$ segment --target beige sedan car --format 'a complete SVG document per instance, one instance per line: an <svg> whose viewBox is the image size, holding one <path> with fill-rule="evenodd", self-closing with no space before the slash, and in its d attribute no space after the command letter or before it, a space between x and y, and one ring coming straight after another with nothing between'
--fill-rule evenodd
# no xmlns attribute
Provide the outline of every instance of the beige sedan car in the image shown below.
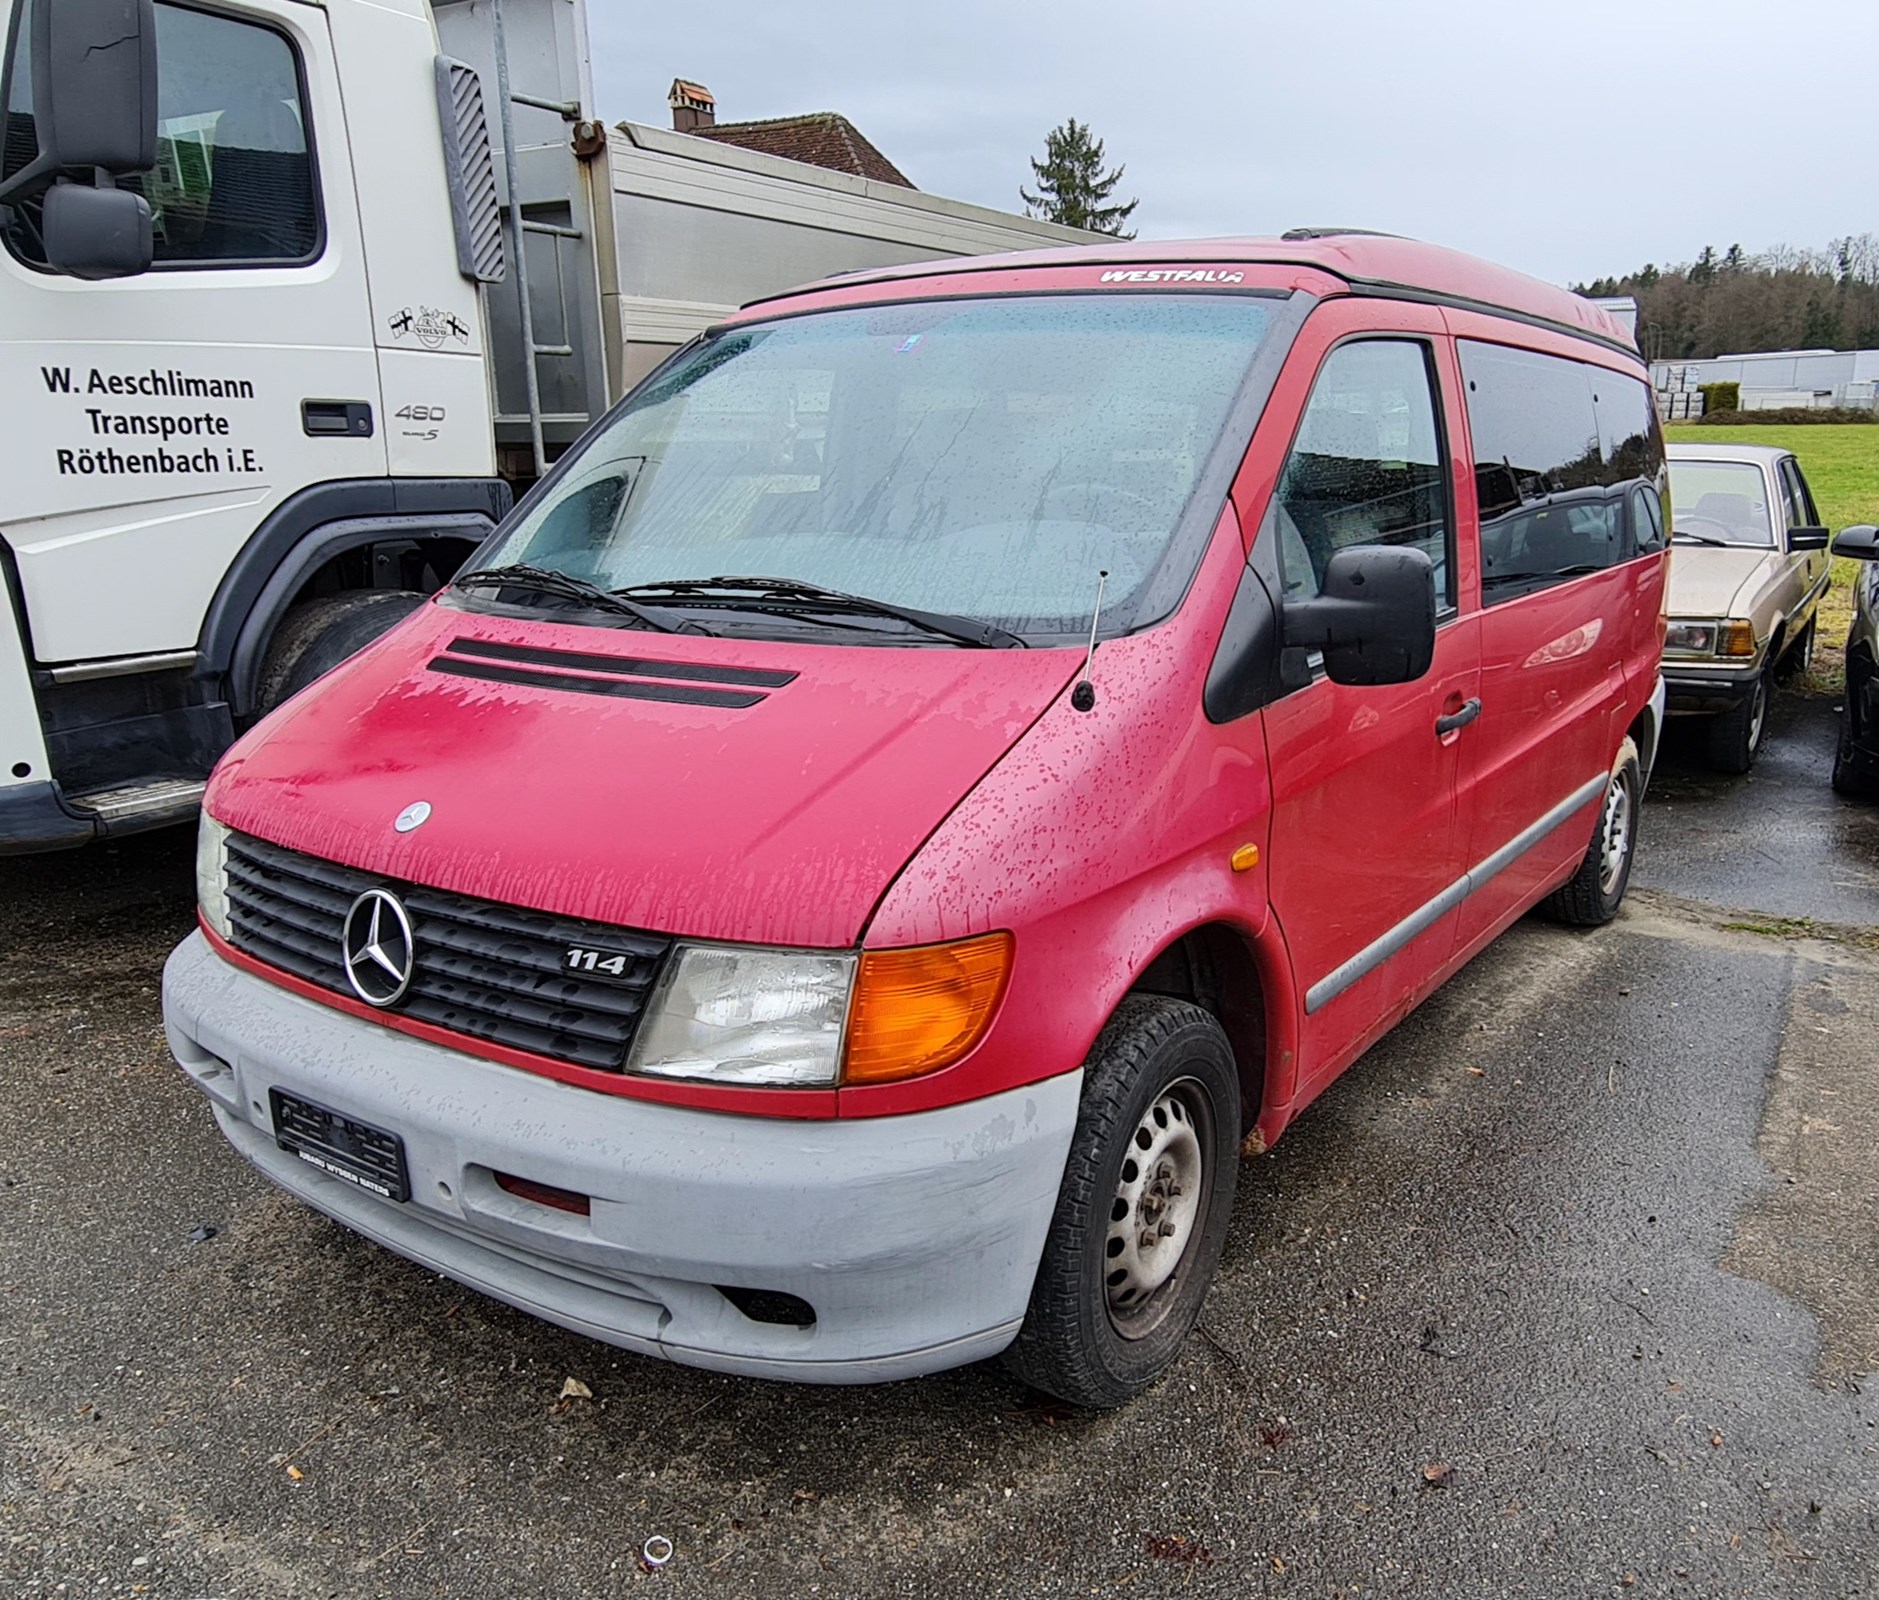
<svg viewBox="0 0 1879 1600"><path fill-rule="evenodd" d="M1828 530L1823 524L1793 452L1758 445L1676 443L1668 447L1673 546L1663 667L1669 713L1707 717L1707 759L1720 772L1746 773L1761 743L1776 675L1803 670L1813 656L1816 608L1829 582Z"/></svg>

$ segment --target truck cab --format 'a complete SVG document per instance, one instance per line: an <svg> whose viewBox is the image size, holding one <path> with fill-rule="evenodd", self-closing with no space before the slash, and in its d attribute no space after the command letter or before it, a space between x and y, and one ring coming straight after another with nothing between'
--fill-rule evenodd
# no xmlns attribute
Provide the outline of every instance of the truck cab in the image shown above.
<svg viewBox="0 0 1879 1600"><path fill-rule="evenodd" d="M267 655L289 613L314 601L328 625L433 589L508 507L509 488L496 476L478 285L459 272L447 172L429 90L438 44L422 0L326 6L274 0L218 5L16 2L7 33L0 245L0 415L12 464L0 518L0 849L55 846L189 815L214 758L286 675ZM71 200L97 202L148 231L148 266L109 257L110 238L73 237ZM65 147L79 97L126 111L118 150ZM94 36L121 35L127 17L134 31L116 66L76 70Z"/></svg>

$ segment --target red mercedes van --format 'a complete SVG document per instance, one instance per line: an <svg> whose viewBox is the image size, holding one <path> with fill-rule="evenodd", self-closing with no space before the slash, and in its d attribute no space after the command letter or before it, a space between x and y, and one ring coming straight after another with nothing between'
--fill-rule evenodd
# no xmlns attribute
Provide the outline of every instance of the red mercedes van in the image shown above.
<svg viewBox="0 0 1879 1600"><path fill-rule="evenodd" d="M1075 1403L1119 1404L1166 1368L1197 1316L1229 1224L1239 1152L1261 1149L1395 1022L1531 906L1584 926L1611 919L1624 892L1663 704L1664 454L1645 369L1625 332L1589 302L1503 269L1397 238L1303 232L1278 240L1109 246L904 267L828 282L750 306L673 356L586 436L433 602L257 726L223 761L207 792L199 848L201 922L165 972L168 1036L232 1144L268 1177L329 1215L440 1273L605 1342L705 1367L824 1383L894 1379L1002 1353L1026 1380Z"/></svg>

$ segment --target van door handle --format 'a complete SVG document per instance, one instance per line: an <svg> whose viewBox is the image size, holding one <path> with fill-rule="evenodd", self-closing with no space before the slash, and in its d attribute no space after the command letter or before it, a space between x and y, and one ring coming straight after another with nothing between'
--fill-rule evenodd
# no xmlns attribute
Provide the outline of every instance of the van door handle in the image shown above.
<svg viewBox="0 0 1879 1600"><path fill-rule="evenodd" d="M1478 717L1482 710L1482 703L1479 698L1470 698L1455 712L1438 717L1435 722L1435 730L1438 738L1445 737L1470 723Z"/></svg>

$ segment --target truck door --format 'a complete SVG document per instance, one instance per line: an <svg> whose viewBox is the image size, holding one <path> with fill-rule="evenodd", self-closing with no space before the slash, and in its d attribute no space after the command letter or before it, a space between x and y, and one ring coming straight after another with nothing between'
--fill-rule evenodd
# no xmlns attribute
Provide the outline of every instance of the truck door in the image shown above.
<svg viewBox="0 0 1879 1600"><path fill-rule="evenodd" d="M192 651L208 605L236 553L276 507L309 484L385 475L387 458L352 170L324 8L285 0L243 0L209 9L157 0L159 157L155 170L136 179L155 216L155 265L141 277L88 283L45 270L34 202L13 207L0 252L0 407L10 466L0 536L11 549L33 658L40 666ZM21 0L8 44L4 165L9 176L35 155L28 6Z"/></svg>

